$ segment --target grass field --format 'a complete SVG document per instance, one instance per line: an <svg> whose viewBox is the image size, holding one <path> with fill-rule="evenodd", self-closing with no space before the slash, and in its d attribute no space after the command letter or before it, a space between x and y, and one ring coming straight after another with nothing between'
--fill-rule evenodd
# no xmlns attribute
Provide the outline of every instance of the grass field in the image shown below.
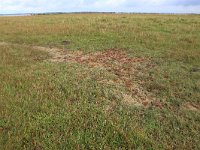
<svg viewBox="0 0 200 150"><path fill-rule="evenodd" d="M0 149L31 149L35 150L48 149L169 149L200 149L200 29L200 15L167 15L145 14L69 14L67 15L49 15L14 17L0 17ZM65 44L61 41L70 41Z"/></svg>

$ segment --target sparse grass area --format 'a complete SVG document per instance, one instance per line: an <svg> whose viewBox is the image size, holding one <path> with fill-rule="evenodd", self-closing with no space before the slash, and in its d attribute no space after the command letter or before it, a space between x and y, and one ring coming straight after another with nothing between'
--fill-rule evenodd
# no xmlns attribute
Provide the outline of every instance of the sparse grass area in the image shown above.
<svg viewBox="0 0 200 150"><path fill-rule="evenodd" d="M200 15L144 15L110 14L78 14L76 15L60 15L13 17L0 17L0 42L7 42L11 44L0 44L0 149L125 149L200 149L200 70ZM88 62L83 64L78 61L72 62L62 62L58 63L49 61L51 57L48 53L37 49L32 46L41 46L63 48L62 41L69 40L71 44L65 45L64 50L77 52L82 51L88 55L112 49L122 50L131 58L147 58L145 62L135 65L135 74L127 74L131 77L117 75L116 66L121 69L131 67L112 59L113 66L107 62L106 67L91 67ZM132 93L127 84L121 84L113 82L109 84L105 81L118 81L123 82L125 77L130 84L137 85L152 95L157 101L147 107L124 104L123 92L131 95L133 99L139 96L137 92Z"/></svg>

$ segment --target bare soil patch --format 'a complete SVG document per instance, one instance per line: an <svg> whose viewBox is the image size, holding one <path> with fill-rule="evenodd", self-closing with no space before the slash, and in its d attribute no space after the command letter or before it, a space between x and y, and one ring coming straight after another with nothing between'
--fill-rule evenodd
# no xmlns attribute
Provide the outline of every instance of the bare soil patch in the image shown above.
<svg viewBox="0 0 200 150"><path fill-rule="evenodd" d="M193 111L200 112L200 105L195 104L191 103L187 103L183 105L182 108L188 110Z"/></svg>

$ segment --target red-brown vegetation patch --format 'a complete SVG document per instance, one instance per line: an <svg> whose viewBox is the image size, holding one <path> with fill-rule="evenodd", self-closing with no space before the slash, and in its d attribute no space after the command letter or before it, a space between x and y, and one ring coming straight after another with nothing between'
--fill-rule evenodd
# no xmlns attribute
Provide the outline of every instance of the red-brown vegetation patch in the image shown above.
<svg viewBox="0 0 200 150"><path fill-rule="evenodd" d="M57 49L51 49L40 47L34 47L41 50L43 50L48 51L52 56L51 61L56 62L71 62L78 63L82 65L86 65L90 67L91 68L101 68L105 70L114 75L115 75L115 79L105 79L99 82L103 84L112 84L116 86L120 86L126 89L127 92L125 93L118 91L118 93L121 92L125 104L130 105L139 106L143 106L147 107L153 104L152 102L156 100L155 99L150 93L146 91L138 84L133 82L134 79L137 71L137 65L141 64L150 60L143 58L136 58L128 56L124 51L116 49L111 49L101 52L100 52L85 54L80 51L73 52L69 51L65 51ZM161 106L156 103L155 104L155 106L160 108Z"/></svg>
<svg viewBox="0 0 200 150"><path fill-rule="evenodd" d="M138 70L137 71L137 66L150 60L144 58L140 58L132 57L128 56L128 54L121 50L117 49L111 49L101 52L100 52L85 54L81 51L67 51L63 49L43 47L39 46L34 46L30 48L34 49L48 52L51 56L50 61L55 62L64 62L79 63L79 64L88 66L90 68L99 68L105 70L110 74L114 75L114 78L110 79L111 78L104 78L97 82L101 83L99 84L111 85L119 87L119 90L115 92L117 93L115 94L121 94L123 99L123 103L127 105L142 106L146 107L150 106L154 105L153 106L161 108L161 104L157 102L152 94L148 92L140 85L136 82L134 82L136 74L137 74ZM0 43L2 45L6 45L9 43ZM121 88L125 89L125 91L121 92ZM26 46L29 47L31 46Z"/></svg>

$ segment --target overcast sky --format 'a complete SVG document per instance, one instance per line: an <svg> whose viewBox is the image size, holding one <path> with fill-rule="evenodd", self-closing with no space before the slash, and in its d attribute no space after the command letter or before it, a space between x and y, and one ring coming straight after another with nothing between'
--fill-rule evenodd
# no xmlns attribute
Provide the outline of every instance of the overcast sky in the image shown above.
<svg viewBox="0 0 200 150"><path fill-rule="evenodd" d="M114 12L112 11L119 12L143 12L166 13L200 13L200 0L73 0L20 0L0 0L0 14L23 13L28 13L51 12L67 12L90 11L103 11Z"/></svg>

